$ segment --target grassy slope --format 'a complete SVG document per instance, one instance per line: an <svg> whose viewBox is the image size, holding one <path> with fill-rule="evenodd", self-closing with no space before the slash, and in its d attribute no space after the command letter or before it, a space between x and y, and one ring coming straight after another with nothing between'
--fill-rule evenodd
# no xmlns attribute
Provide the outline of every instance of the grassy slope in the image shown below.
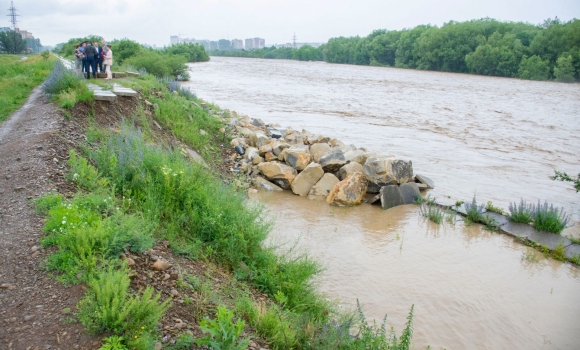
<svg viewBox="0 0 580 350"><path fill-rule="evenodd" d="M48 75L53 67L54 58L52 56L49 60L45 60L39 55L30 56L26 61L21 61L21 56L15 55L0 55L0 123L8 118L12 113L23 105L32 90L41 83Z"/></svg>
<svg viewBox="0 0 580 350"><path fill-rule="evenodd" d="M86 282L91 288L79 306L78 319L93 333L111 332L124 336L130 348L146 349L161 338L155 326L168 306L156 297L151 289L132 294L126 281L131 269L119 262L121 252L138 254L161 240L168 241L174 253L195 261L211 261L226 269L241 283L235 292L228 292L233 298L221 297L238 319L242 319L275 348L312 348L325 349L344 348L407 349L411 334L410 324L399 340L394 340L393 333L377 332L359 317L355 318L339 315L331 304L315 291L311 282L318 269L317 264L306 258L291 259L277 254L263 245L270 225L261 219L261 209L246 204L244 195L222 181L218 173L190 163L180 152L179 147L153 147L153 118L185 144L199 151L207 160L219 158L218 143L228 144L220 128L225 126L226 113L215 106L210 106L215 116L199 106L200 101L186 92L172 86L151 76L123 80L124 84L140 91L143 98L159 106L155 109L143 101L134 116L128 116L118 134L94 124L87 133L87 144L81 146L83 156L71 154L69 179L77 184L82 191L71 200L48 196L37 203L47 214L45 246L54 245L59 249L48 259L47 268L61 272L61 280L71 283ZM256 302L248 292L251 287L270 296L270 302ZM199 308L205 316L214 317L215 302ZM360 333L355 339L348 334L350 326L357 326ZM180 285L196 290L196 284L181 280ZM111 300L122 301L112 305Z"/></svg>

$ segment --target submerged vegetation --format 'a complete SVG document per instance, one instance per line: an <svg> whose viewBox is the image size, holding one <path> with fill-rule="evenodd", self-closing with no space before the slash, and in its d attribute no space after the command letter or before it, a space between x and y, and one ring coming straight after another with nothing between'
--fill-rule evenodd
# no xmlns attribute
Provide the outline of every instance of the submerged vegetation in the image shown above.
<svg viewBox="0 0 580 350"><path fill-rule="evenodd" d="M445 215L444 211L440 208L434 205L428 204L429 203L425 204L421 204L420 207L421 214L425 217L429 218L432 221L438 224L440 224L443 219Z"/></svg>
<svg viewBox="0 0 580 350"><path fill-rule="evenodd" d="M575 177L571 176L564 172L555 171L555 175L551 177L550 178L550 179L559 181L570 182L572 183L576 191L576 192L580 192L580 173Z"/></svg>

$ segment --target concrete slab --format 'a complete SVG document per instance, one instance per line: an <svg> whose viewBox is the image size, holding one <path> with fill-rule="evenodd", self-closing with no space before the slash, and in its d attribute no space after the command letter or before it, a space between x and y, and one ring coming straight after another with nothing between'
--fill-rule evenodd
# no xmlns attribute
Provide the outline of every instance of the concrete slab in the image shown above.
<svg viewBox="0 0 580 350"><path fill-rule="evenodd" d="M135 97L139 94L137 92L131 89L125 88L120 88L114 87L112 92L118 96Z"/></svg>
<svg viewBox="0 0 580 350"><path fill-rule="evenodd" d="M107 78L107 74L105 73L99 73L101 72L97 73L97 78L98 78L102 79Z"/></svg>
<svg viewBox="0 0 580 350"><path fill-rule="evenodd" d="M422 183L416 183L416 184L420 191L424 191L425 190L430 189L430 187Z"/></svg>
<svg viewBox="0 0 580 350"><path fill-rule="evenodd" d="M401 195L403 202L403 204L413 204L417 198L419 195L420 197L420 191L416 183L412 182L411 183L407 183L399 185L400 189Z"/></svg>
<svg viewBox="0 0 580 350"><path fill-rule="evenodd" d="M112 101L116 100L117 97L118 96L113 93L109 91L103 90L98 90L93 92L95 99L95 100L106 101Z"/></svg>
<svg viewBox="0 0 580 350"><path fill-rule="evenodd" d="M114 79L119 78L124 78L128 75L124 72L112 72L112 76Z"/></svg>
<svg viewBox="0 0 580 350"><path fill-rule="evenodd" d="M572 259L577 256L580 256L580 245L576 244L571 244L573 245L570 245L565 248L565 255L568 259Z"/></svg>
<svg viewBox="0 0 580 350"><path fill-rule="evenodd" d="M534 233L537 232L533 227L527 224L510 222L507 223L499 227L500 231L506 234L519 238L526 239Z"/></svg>
<svg viewBox="0 0 580 350"><path fill-rule="evenodd" d="M258 187L258 189L260 189L268 191L283 191L283 189L269 181L261 177L258 176L254 178L252 182L254 186Z"/></svg>
<svg viewBox="0 0 580 350"><path fill-rule="evenodd" d="M434 189L434 182L429 178L425 176L420 174L416 174L415 178L421 183L426 185L430 188Z"/></svg>
<svg viewBox="0 0 580 350"><path fill-rule="evenodd" d="M459 206L454 205L450 208L463 216L467 216L467 210L465 204L466 203L464 203ZM480 213L483 214L487 213L486 212L486 210L484 207Z"/></svg>
<svg viewBox="0 0 580 350"><path fill-rule="evenodd" d="M437 205L445 209L451 208L451 207L455 206L456 202L456 201L449 198L437 198L435 202L436 204Z"/></svg>
<svg viewBox="0 0 580 350"><path fill-rule="evenodd" d="M94 84L89 83L87 84L86 84L88 89L92 91L99 91L103 90L102 87L99 86Z"/></svg>
<svg viewBox="0 0 580 350"><path fill-rule="evenodd" d="M509 221L509 220L506 216L493 212L489 212L489 211L484 214L485 217L487 215L495 220L497 224L496 226L499 226L507 224Z"/></svg>
<svg viewBox="0 0 580 350"><path fill-rule="evenodd" d="M367 198L363 201L366 203L371 204L375 204L375 203L379 204L380 198L380 194L376 194L378 195L371 196L367 196Z"/></svg>
<svg viewBox="0 0 580 350"><path fill-rule="evenodd" d="M561 236L557 234L546 232L534 231L528 238L528 240L546 247L551 250L554 250L558 244L562 244L565 248L572 243L568 238Z"/></svg>
<svg viewBox="0 0 580 350"><path fill-rule="evenodd" d="M140 75L140 73L132 72L125 72L128 77L139 77Z"/></svg>

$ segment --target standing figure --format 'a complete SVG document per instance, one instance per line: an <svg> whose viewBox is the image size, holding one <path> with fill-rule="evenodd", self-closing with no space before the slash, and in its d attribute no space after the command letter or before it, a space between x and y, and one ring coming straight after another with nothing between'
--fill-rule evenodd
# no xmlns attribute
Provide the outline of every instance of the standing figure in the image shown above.
<svg viewBox="0 0 580 350"><path fill-rule="evenodd" d="M98 72L103 72L103 66L102 61L103 63L102 56L103 51L102 49L99 45L97 41L95 41L93 47L96 49L97 53L95 57L96 65L99 69L98 68Z"/></svg>
<svg viewBox="0 0 580 350"><path fill-rule="evenodd" d="M105 62L106 66L107 80L111 80L112 78L111 65L112 67L113 61L113 53L110 45L107 45L107 52Z"/></svg>
<svg viewBox="0 0 580 350"><path fill-rule="evenodd" d="M80 51L82 56L81 61L81 70L84 74L87 70L86 56L85 54L86 46L86 42L82 42L80 47L79 50Z"/></svg>
<svg viewBox="0 0 580 350"><path fill-rule="evenodd" d="M97 52L96 49L91 45L90 41L85 48L85 53L87 65L87 79L90 79L90 75L89 66L92 71L93 77L95 80L96 78L96 68L97 70L96 61Z"/></svg>
<svg viewBox="0 0 580 350"><path fill-rule="evenodd" d="M83 54L80 50L80 45L76 45L74 52L75 67L77 74L80 74L81 70L81 66L82 62Z"/></svg>

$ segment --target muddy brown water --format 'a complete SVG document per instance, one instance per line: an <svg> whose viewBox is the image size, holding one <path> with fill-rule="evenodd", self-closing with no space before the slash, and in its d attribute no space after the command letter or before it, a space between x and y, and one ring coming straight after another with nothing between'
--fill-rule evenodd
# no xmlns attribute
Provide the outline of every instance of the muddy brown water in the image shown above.
<svg viewBox="0 0 580 350"><path fill-rule="evenodd" d="M332 136L376 152L413 160L415 171L430 176L437 184L432 196L468 200L475 192L481 202L491 201L506 209L509 202L521 198L534 202L541 199L564 207L576 224L563 233L580 237L580 196L568 185L547 179L557 169L573 173L578 172L580 141L580 85L574 85L466 75L383 68L334 65L324 63L224 58L213 57L210 62L191 65L191 81L185 84L206 100L265 121ZM271 241L283 250L293 246L312 255L326 268L319 280L320 290L351 309L358 299L369 317L379 320L388 313L388 324L400 333L411 304L415 304L415 332L413 343L416 348L451 349L576 349L580 347L580 269L552 260L504 235L485 231L478 225L466 227L461 221L436 225L422 218L415 206L404 206L384 211L369 204L350 209L331 207L320 201L297 197L289 193L261 193L253 198L267 205L268 215L275 221Z"/></svg>

